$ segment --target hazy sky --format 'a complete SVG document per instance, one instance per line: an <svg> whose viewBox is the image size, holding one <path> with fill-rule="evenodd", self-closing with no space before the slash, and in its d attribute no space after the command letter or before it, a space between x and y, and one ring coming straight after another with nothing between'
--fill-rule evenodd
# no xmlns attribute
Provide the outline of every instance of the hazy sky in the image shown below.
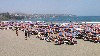
<svg viewBox="0 0 100 56"><path fill-rule="evenodd" d="M100 0L0 0L0 12L18 12L29 13L33 13L31 14L36 13L46 13L44 14L51 13L57 13L61 14L64 13L77 15L90 16L100 16Z"/></svg>

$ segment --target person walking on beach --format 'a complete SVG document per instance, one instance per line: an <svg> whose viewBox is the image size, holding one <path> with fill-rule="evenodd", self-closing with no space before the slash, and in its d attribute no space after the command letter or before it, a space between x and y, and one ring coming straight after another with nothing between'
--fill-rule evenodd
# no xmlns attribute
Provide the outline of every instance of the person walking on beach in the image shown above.
<svg viewBox="0 0 100 56"><path fill-rule="evenodd" d="M28 29L26 29L25 32L25 40L27 40L28 34Z"/></svg>
<svg viewBox="0 0 100 56"><path fill-rule="evenodd" d="M16 27L16 34L18 37L18 27Z"/></svg>
<svg viewBox="0 0 100 56"><path fill-rule="evenodd" d="M28 30L27 34L28 32L28 36L30 39L31 31L29 28Z"/></svg>

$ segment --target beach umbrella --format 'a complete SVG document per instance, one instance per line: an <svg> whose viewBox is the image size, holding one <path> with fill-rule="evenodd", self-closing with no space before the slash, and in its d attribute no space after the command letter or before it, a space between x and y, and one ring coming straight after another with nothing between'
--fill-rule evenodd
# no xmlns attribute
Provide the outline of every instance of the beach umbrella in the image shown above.
<svg viewBox="0 0 100 56"><path fill-rule="evenodd" d="M78 30L83 30L85 29L77 28L75 29Z"/></svg>
<svg viewBox="0 0 100 56"><path fill-rule="evenodd" d="M69 28L73 28L73 25L70 25Z"/></svg>

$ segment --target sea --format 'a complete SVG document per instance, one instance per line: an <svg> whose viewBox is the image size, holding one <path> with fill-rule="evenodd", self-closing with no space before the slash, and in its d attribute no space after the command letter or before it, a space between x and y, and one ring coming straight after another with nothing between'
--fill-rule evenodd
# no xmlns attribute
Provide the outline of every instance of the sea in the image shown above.
<svg viewBox="0 0 100 56"><path fill-rule="evenodd" d="M100 16L82 16L72 17L64 16L60 16L56 18L34 18L28 19L16 20L17 21L31 21L35 22L38 21L51 22L56 22L60 23L69 22L100 22Z"/></svg>

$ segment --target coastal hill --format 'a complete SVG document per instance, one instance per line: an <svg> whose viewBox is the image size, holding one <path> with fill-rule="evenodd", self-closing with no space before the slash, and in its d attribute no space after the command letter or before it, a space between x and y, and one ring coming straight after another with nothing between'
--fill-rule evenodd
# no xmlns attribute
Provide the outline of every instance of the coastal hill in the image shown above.
<svg viewBox="0 0 100 56"><path fill-rule="evenodd" d="M12 13L6 12L8 13L0 13L0 20L20 20L25 19L38 18L57 18L63 16L69 17L73 17L77 15L67 14L31 14L19 13Z"/></svg>
<svg viewBox="0 0 100 56"><path fill-rule="evenodd" d="M7 20L14 19L14 20L18 19L22 19L26 16L19 16L19 14L17 15L18 14L13 14L6 12L8 13L0 13L0 20Z"/></svg>

